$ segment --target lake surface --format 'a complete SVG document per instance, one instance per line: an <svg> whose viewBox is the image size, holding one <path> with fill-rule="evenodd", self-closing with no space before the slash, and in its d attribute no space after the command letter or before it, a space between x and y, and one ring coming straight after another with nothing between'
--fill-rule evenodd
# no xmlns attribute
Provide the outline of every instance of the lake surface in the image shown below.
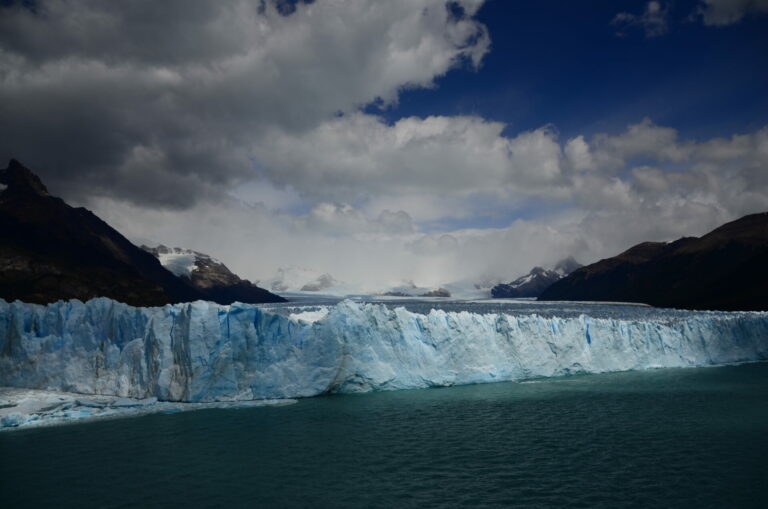
<svg viewBox="0 0 768 509"><path fill-rule="evenodd" d="M580 376L536 381L314 398L286 407L203 411L94 422L0 433L0 506L5 507L308 507L598 507L768 507L768 363L703 369L676 369Z"/></svg>

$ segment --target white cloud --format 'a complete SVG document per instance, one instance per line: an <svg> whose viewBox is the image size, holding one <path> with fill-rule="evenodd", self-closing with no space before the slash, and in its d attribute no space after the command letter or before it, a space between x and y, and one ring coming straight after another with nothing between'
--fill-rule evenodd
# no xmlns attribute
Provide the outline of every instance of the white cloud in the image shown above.
<svg viewBox="0 0 768 509"><path fill-rule="evenodd" d="M547 127L524 133L512 138L502 136L503 124L467 116L448 117L404 118L390 126L374 115L355 113L324 122L315 129L297 134L275 131L265 138L259 150L259 161L269 179L280 185L289 185L305 195L318 200L379 203L381 208L403 207L422 220L471 215L475 208L470 202L513 200L519 195L551 193L550 185L562 180L561 149L554 131Z"/></svg>
<svg viewBox="0 0 768 509"><path fill-rule="evenodd" d="M259 160L269 178L278 183L291 184L307 195L326 199L359 198L380 193L416 193L426 191L437 193L461 193L481 187L496 186L506 179L508 155L507 141L499 135L504 125L474 117L451 117L405 118L390 126L377 117L359 112L321 123L316 129L296 134L276 130L266 136L258 150Z"/></svg>
<svg viewBox="0 0 768 509"><path fill-rule="evenodd" d="M646 39L665 35L669 30L669 7L656 0L652 0L647 3L642 14L634 14L625 12L621 12L616 15L610 23L617 27L617 36L625 36L628 29L640 28L644 31Z"/></svg>
<svg viewBox="0 0 768 509"><path fill-rule="evenodd" d="M374 219L370 219L361 211L348 204L332 203L323 202L318 204L307 214L294 219L294 227L326 235L339 236L352 236L360 234L407 234L412 233L416 230L408 213L401 210L395 212L385 209Z"/></svg>
<svg viewBox="0 0 768 509"><path fill-rule="evenodd" d="M628 126L627 131L619 135L600 134L594 137L591 143L593 147L595 163L599 166L610 166L621 167L628 160L640 157L650 158L666 162L683 162L688 156L689 144L678 144L678 132L672 128L657 126L649 119L645 117L640 123Z"/></svg>
<svg viewBox="0 0 768 509"><path fill-rule="evenodd" d="M91 203L97 214L130 238L142 242L153 241L175 246L182 246L208 253L220 259L239 275L254 280L263 280L273 276L280 267L288 266L307 267L332 274L338 279L378 290L406 279L421 281L436 280L450 271L437 270L436 264L455 258L416 254L404 246L419 238L407 213L387 211L372 220L349 205L335 204L321 204L306 214L294 215L268 211L265 207L247 205L237 201L218 203L202 202L185 211L152 209L109 198L98 198Z"/></svg>
<svg viewBox="0 0 768 509"><path fill-rule="evenodd" d="M708 26L724 26L737 23L750 13L764 13L768 12L768 0L703 0L696 13L701 16L703 23Z"/></svg>
<svg viewBox="0 0 768 509"><path fill-rule="evenodd" d="M587 170L593 168L595 164L588 145L585 141L583 135L578 136L569 140L564 147L564 152L570 166L577 171Z"/></svg>

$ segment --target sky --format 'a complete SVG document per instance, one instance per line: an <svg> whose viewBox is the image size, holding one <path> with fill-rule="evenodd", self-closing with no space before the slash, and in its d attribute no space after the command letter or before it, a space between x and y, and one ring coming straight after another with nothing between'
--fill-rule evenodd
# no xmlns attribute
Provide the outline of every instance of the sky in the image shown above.
<svg viewBox="0 0 768 509"><path fill-rule="evenodd" d="M134 241L191 248L214 255L243 277L265 281L281 267L306 267L373 290L406 281L431 287L454 281L506 280L570 255L585 264L612 256L641 241L665 241L704 233L729 220L768 209L768 0L582 1L442 0L186 1L0 0L0 158L16 158L39 174L53 194L90 209Z"/></svg>

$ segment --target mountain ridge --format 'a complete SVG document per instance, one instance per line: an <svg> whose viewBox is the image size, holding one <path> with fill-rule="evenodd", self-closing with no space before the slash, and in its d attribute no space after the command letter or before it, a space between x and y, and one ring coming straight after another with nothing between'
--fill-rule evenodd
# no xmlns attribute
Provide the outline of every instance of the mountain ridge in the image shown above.
<svg viewBox="0 0 768 509"><path fill-rule="evenodd" d="M192 301L204 298L202 293L164 268L156 258L133 244L123 235L87 209L71 207L59 197L51 196L39 177L15 159L11 159L7 168L0 170L0 298L44 304L61 300L78 299L83 301L102 296L137 306L156 306L171 303Z"/></svg>
<svg viewBox="0 0 768 509"><path fill-rule="evenodd" d="M567 277L555 283L542 293L539 300L582 300L640 302L660 307L673 307L685 309L741 310L768 310L768 212L748 215L725 224L700 237L684 237L670 243L650 242L640 243L613 257L604 259L575 271Z"/></svg>

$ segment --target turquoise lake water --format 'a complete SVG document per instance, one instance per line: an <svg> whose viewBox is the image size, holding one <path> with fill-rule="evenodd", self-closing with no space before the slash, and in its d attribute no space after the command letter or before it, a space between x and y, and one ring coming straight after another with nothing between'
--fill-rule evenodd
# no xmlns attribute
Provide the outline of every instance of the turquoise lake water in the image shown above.
<svg viewBox="0 0 768 509"><path fill-rule="evenodd" d="M768 507L768 363L715 368L662 370L581 376L513 383L314 398L283 407L230 410L213 410L102 421L0 433L0 505L4 507L307 507L414 507L574 507L597 508L638 507Z"/></svg>

